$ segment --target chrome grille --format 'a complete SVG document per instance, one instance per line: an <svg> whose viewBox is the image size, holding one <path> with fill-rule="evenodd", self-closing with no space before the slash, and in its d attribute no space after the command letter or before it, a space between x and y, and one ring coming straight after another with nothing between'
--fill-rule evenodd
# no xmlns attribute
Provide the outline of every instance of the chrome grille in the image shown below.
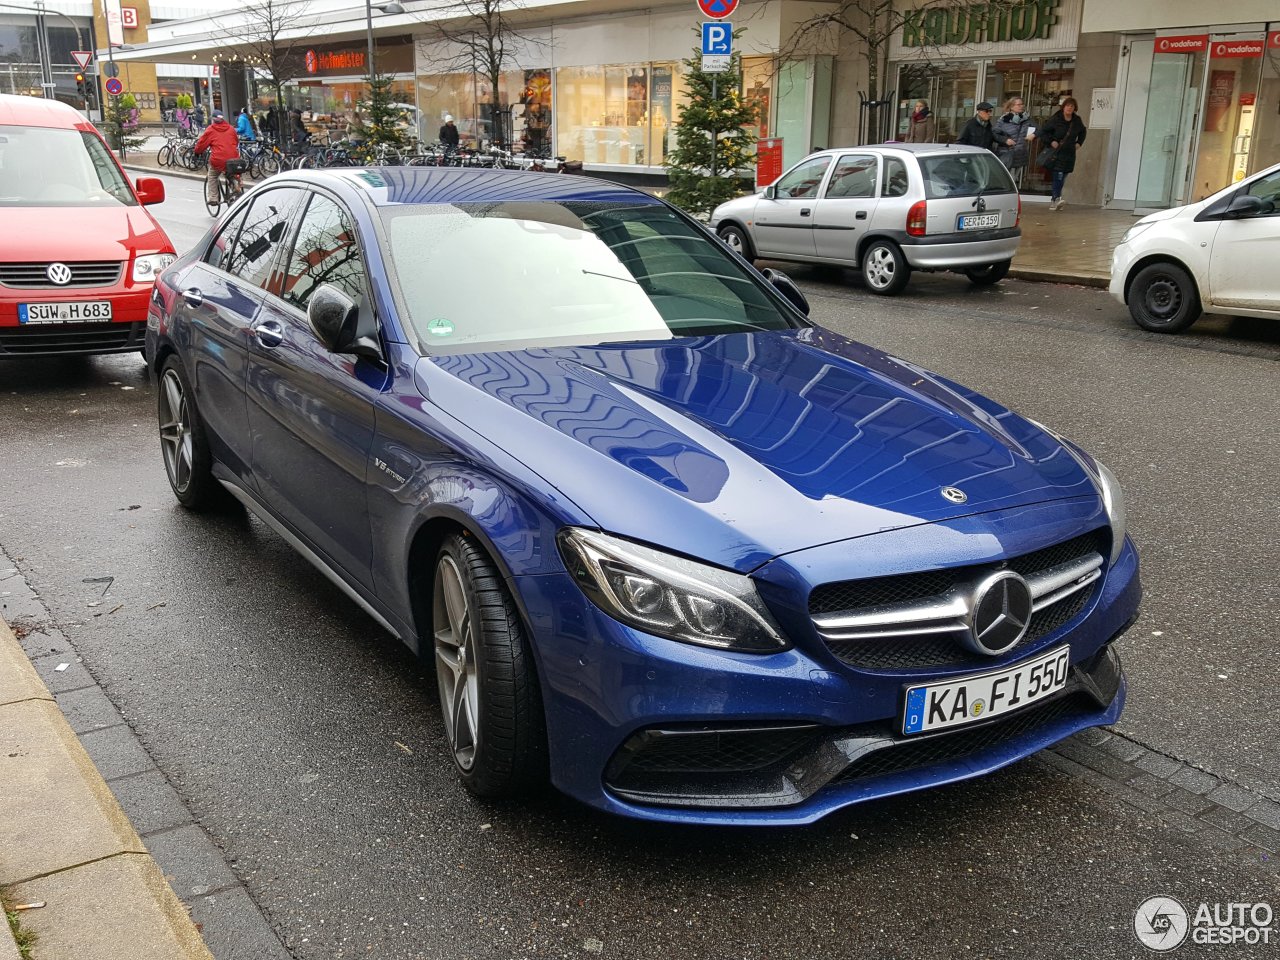
<svg viewBox="0 0 1280 960"><path fill-rule="evenodd" d="M850 666L873 670L903 670L984 665L992 660L964 649L957 640L968 630L968 586L997 569L1013 569L1026 579L1033 598L1033 614L1024 637L1005 657L1017 657L1026 646L1064 627L1084 610L1101 575L1105 556L1109 551L1109 532L1106 528L1002 562L823 585L812 591L809 610L820 635L837 658Z"/></svg>
<svg viewBox="0 0 1280 960"><path fill-rule="evenodd" d="M8 287L24 289L70 289L109 286L116 284L120 279L124 263L120 261L64 262L70 270L72 278L68 284L55 284L47 277L47 270L54 261L22 263L0 263L0 284Z"/></svg>

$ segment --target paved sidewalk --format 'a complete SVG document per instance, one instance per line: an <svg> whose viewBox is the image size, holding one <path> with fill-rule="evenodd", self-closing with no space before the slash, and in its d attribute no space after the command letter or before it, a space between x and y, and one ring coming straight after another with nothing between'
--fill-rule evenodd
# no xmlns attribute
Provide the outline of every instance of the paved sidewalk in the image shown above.
<svg viewBox="0 0 1280 960"><path fill-rule="evenodd" d="M1104 288L1109 284L1111 253L1125 232L1137 219L1131 212L1069 205L1057 211L1050 211L1046 202L1024 200L1021 226L1023 231L1022 242L1010 272L1011 277L1025 280L1070 283ZM159 167L153 152L132 152L123 166L136 173L155 173L182 178L204 180L204 174Z"/></svg>

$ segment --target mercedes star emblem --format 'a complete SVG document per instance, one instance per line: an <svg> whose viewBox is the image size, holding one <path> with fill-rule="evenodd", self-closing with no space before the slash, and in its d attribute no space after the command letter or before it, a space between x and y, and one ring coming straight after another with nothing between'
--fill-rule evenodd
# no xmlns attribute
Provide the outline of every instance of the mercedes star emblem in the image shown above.
<svg viewBox="0 0 1280 960"><path fill-rule="evenodd" d="M960 504L967 502L968 497L963 491L955 487L948 486L941 489L941 493L944 498L953 503Z"/></svg>
<svg viewBox="0 0 1280 960"><path fill-rule="evenodd" d="M49 265L46 270L46 274L49 280L54 284L61 286L69 284L72 279L72 271L65 263L55 262Z"/></svg>
<svg viewBox="0 0 1280 960"><path fill-rule="evenodd" d="M1013 648L1024 637L1033 612L1033 598L1027 582L1016 572L1009 570L1000 570L979 583L974 592L968 634L965 645L974 652L990 656L998 656Z"/></svg>

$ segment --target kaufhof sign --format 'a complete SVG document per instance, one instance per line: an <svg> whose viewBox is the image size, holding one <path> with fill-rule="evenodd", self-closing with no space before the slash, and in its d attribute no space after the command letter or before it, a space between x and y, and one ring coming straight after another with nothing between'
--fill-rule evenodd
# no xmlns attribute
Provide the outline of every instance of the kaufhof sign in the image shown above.
<svg viewBox="0 0 1280 960"><path fill-rule="evenodd" d="M923 7L904 13L900 42L904 48L935 47L1048 39L1059 22L1060 0L1016 0L1012 3L998 2Z"/></svg>

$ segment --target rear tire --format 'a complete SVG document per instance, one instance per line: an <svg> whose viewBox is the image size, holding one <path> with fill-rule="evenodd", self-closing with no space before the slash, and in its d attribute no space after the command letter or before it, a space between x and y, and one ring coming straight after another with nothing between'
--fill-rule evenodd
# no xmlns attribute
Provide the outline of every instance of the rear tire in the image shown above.
<svg viewBox="0 0 1280 960"><path fill-rule="evenodd" d="M454 533L445 540L438 551L433 579L433 638L438 689L448 745L459 775L468 792L481 797L505 797L528 793L546 780L546 734L539 686L522 620L498 569L473 538Z"/></svg>
<svg viewBox="0 0 1280 960"><path fill-rule="evenodd" d="M1183 331L1196 321L1202 313L1198 291L1193 280L1186 271L1174 263L1163 262L1149 265L1137 273L1129 287L1128 304L1131 316L1140 327L1153 332L1176 333Z"/></svg>
<svg viewBox="0 0 1280 960"><path fill-rule="evenodd" d="M755 260L755 253L749 239L740 227L731 224L722 227L718 234L730 249L739 254L750 263Z"/></svg>
<svg viewBox="0 0 1280 960"><path fill-rule="evenodd" d="M996 284L1007 276L1011 265L1011 261L1003 261L976 268L968 269L963 272L974 286L988 286Z"/></svg>
<svg viewBox="0 0 1280 960"><path fill-rule="evenodd" d="M157 410L163 460L171 488L180 505L198 513L226 503L227 495L212 473L212 457L204 427L194 400L184 366L176 354L170 354L160 368Z"/></svg>
<svg viewBox="0 0 1280 960"><path fill-rule="evenodd" d="M871 242L864 250L861 261L861 268L863 279L868 289L879 295L890 296L901 292L909 280L911 269L899 247L893 241L878 239Z"/></svg>

